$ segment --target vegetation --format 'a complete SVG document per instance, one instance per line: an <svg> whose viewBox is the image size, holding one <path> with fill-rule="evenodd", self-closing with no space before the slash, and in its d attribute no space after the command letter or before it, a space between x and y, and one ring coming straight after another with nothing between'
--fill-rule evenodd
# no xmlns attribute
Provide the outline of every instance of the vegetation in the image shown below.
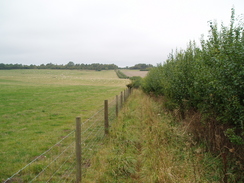
<svg viewBox="0 0 244 183"><path fill-rule="evenodd" d="M151 67L152 69L153 67L153 65L149 64L137 64L131 67L128 68L130 69L144 71L149 71Z"/></svg>
<svg viewBox="0 0 244 183"><path fill-rule="evenodd" d="M68 70L66 69L72 70L76 69L77 70L94 70L98 71L105 70L114 70L119 68L117 65L113 64L102 64L98 63L86 64L76 64L72 61L71 61L64 65L62 64L56 64L50 63L38 65L30 64L32 65L13 64L8 64L0 63L0 70L20 69L59 69ZM154 66L150 64L137 64L131 67L128 67L126 68L139 70L143 71L147 71Z"/></svg>
<svg viewBox="0 0 244 183"><path fill-rule="evenodd" d="M210 22L210 28L208 39L202 38L200 47L196 45L195 41L190 42L186 50L178 50L170 54L165 64L152 68L145 79L136 77L132 79L132 86L141 87L148 96L135 89L133 95L124 106L117 122L112 126L110 136L102 145L103 147L91 161L90 166L85 173L83 182L201 182L243 182L244 148L244 132L243 127L244 111L244 33L242 19L236 22L233 8L229 28L222 24L220 30L215 22ZM111 97L118 93L129 80L119 80L113 71L105 71L97 72L93 71L47 70L0 70L0 114L1 120L0 147L0 177L6 178L42 152L55 142L73 127L73 118L81 113L82 118L86 119L102 105L104 99ZM65 67L69 69L77 69L73 62L69 62ZM121 71L116 70L117 75L126 78ZM54 69L54 65L50 64L48 69ZM175 120L182 121L178 125ZM212 156L209 152L213 152L216 156ZM167 116L170 111L172 118ZM97 67L93 70L103 70ZM154 100L160 100L161 105ZM148 97L155 95L159 98ZM0 65L5 67L6 63ZM47 65L42 65L44 69Z"/></svg>
<svg viewBox="0 0 244 183"><path fill-rule="evenodd" d="M30 162L37 156L49 148L74 129L74 123L75 117L80 115L83 121L89 118L102 107L105 99L112 99L125 88L128 80L118 79L114 71L102 71L98 72L94 71L66 70L0 70L0 148L0 180L5 179Z"/></svg>
<svg viewBox="0 0 244 183"><path fill-rule="evenodd" d="M139 76L132 76L134 77L130 77L131 83L127 84L127 87L130 88L136 88L136 89L140 88L142 80L143 79Z"/></svg>
<svg viewBox="0 0 244 183"><path fill-rule="evenodd" d="M198 145L182 126L174 122L173 118L164 111L161 102L157 102L139 90L133 90L132 96L128 99L119 115L118 121L111 127L110 134L103 146L98 152L96 156L91 159L91 165L85 173L82 182L106 182L110 183L115 182L165 182L169 183L178 182L220 182L222 173L220 168L221 162L218 158L214 158L211 154L206 152L203 146Z"/></svg>
<svg viewBox="0 0 244 183"><path fill-rule="evenodd" d="M140 88L142 79L143 78L139 76L135 76L129 77L123 72L119 70L117 70L115 71L118 77L122 79L130 79L131 81L130 83L126 85L128 88L136 88L136 89Z"/></svg>
<svg viewBox="0 0 244 183"><path fill-rule="evenodd" d="M119 70L115 70L116 73L119 78L124 79L128 79L129 77Z"/></svg>
<svg viewBox="0 0 244 183"><path fill-rule="evenodd" d="M196 45L195 41L190 42L186 50L176 50L175 53L170 54L165 64L159 65L155 68L151 69L147 76L143 81L142 87L145 92L164 96L167 101L165 104L169 110L173 111L177 110L180 114L181 118L185 119L187 115L191 115L199 113L200 118L189 124L194 126L192 129L198 139L205 140L209 143L209 150L220 153L223 159L225 166L224 172L226 176L223 182L227 182L227 174L229 179L231 174L235 174L237 180L243 180L243 175L239 172L243 172L244 156L244 127L243 125L244 119L244 32L243 27L244 23L241 19L236 21L233 8L232 10L230 25L228 27L221 24L220 31L216 22L209 22L210 26L209 34L207 39L202 38L200 48Z"/></svg>
<svg viewBox="0 0 244 183"><path fill-rule="evenodd" d="M119 67L113 64L101 64L97 63L89 64L75 64L75 63L71 61L65 65L59 65L50 63L46 64L42 64L38 66L34 65L33 64L28 66L29 65L15 64L8 64L0 63L0 70L18 69L73 69L71 70L75 69L90 70L95 70L99 71L104 70L113 70L118 68Z"/></svg>

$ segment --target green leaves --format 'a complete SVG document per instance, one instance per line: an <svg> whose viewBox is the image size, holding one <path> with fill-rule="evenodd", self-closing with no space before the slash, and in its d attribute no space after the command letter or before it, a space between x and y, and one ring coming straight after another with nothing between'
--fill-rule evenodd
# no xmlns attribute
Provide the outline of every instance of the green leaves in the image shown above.
<svg viewBox="0 0 244 183"><path fill-rule="evenodd" d="M201 47L198 47L194 41L189 42L187 49L173 52L169 56L165 64L152 69L143 81L142 89L148 93L153 92L158 95L163 95L179 106L187 105L189 107L196 109L214 117L220 121L243 129L244 109L244 40L243 21L236 22L235 17L234 9L232 9L230 23L229 27L222 24L219 30L217 23L212 21L209 22L210 28L207 40L202 37L201 42Z"/></svg>
<svg viewBox="0 0 244 183"><path fill-rule="evenodd" d="M232 143L240 145L244 144L244 141L241 136L236 135L236 128L230 128L225 131L225 135L229 138Z"/></svg>

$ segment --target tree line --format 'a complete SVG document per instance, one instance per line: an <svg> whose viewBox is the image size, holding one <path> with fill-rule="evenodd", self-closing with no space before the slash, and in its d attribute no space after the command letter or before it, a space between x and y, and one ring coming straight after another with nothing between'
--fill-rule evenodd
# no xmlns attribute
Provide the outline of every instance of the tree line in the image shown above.
<svg viewBox="0 0 244 183"><path fill-rule="evenodd" d="M38 65L32 65L34 64L29 65L15 64L8 64L0 63L0 68L1 70L18 69L74 69L91 70L98 70L96 71L105 70L111 70L118 69L118 66L114 64L102 64L98 63L86 64L75 64L75 63L71 61L64 65L62 64L54 64L50 63Z"/></svg>
<svg viewBox="0 0 244 183"><path fill-rule="evenodd" d="M96 71L105 70L115 70L119 68L117 65L113 64L102 64L98 63L86 64L83 63L79 64L75 64L75 63L71 61L64 65L62 64L56 64L50 63L38 65L30 64L32 65L13 64L8 64L0 63L0 70L22 69L66 69L73 70L71 69L92 70L98 70ZM148 70L154 66L150 64L137 64L131 67L124 67L127 69L134 69L143 71L144 70Z"/></svg>
<svg viewBox="0 0 244 183"><path fill-rule="evenodd" d="M139 64L135 64L135 65L131 67L127 67L127 69L137 70L144 71L149 71L151 67L152 69L153 65L151 64L147 64L141 63Z"/></svg>

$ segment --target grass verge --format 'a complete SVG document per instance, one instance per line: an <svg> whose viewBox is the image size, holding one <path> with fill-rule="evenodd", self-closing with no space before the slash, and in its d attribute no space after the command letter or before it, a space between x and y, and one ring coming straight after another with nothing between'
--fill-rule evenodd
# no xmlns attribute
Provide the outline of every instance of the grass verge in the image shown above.
<svg viewBox="0 0 244 183"><path fill-rule="evenodd" d="M138 90L134 90L133 94L127 101L122 110L116 123L111 127L110 134L103 146L96 156L91 159L91 165L86 171L83 178L83 182L127 182L165 182L169 183L178 182L217 182L221 181L221 163L219 159L204 151L204 147L200 144L197 144L193 139L181 125L175 123L172 117L165 113L161 105L145 94Z"/></svg>

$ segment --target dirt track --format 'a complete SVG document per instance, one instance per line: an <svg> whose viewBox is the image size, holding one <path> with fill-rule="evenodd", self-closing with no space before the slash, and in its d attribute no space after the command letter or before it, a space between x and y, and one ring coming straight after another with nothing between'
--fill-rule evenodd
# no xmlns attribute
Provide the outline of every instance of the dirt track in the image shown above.
<svg viewBox="0 0 244 183"><path fill-rule="evenodd" d="M148 71L144 71L134 70L119 70L129 77L136 76L145 77L147 75Z"/></svg>

